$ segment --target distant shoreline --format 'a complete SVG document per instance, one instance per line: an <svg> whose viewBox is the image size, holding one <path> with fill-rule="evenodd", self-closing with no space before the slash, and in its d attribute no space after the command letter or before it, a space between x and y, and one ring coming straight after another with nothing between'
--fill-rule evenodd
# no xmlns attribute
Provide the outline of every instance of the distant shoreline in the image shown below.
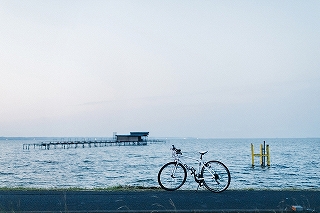
<svg viewBox="0 0 320 213"><path fill-rule="evenodd" d="M110 136L98 136L100 137L94 136L52 136L54 137L48 136L23 137L19 137L11 136L13 137L0 136L0 140L63 140L84 138L89 139L95 138L100 139L110 139L114 137ZM174 139L191 139L198 140L196 139L209 140L222 140L227 139L225 140L232 139L259 139L263 140L274 139L320 139L320 137L280 137L282 138L274 137L255 137L249 138L251 137L241 138L207 138L187 137L158 137L154 136L156 137L151 137L152 140L152 138L169 139L167 140Z"/></svg>

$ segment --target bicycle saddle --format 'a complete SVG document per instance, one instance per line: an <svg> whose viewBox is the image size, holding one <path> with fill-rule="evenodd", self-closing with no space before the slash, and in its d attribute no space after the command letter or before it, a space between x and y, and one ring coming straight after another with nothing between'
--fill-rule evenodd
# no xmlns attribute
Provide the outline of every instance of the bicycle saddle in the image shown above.
<svg viewBox="0 0 320 213"><path fill-rule="evenodd" d="M209 151L199 151L200 154L203 155L207 153Z"/></svg>

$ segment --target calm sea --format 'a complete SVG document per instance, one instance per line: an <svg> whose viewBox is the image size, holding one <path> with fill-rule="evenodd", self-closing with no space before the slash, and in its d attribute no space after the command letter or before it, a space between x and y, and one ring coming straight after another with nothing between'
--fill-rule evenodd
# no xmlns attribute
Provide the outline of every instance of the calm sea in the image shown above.
<svg viewBox="0 0 320 213"><path fill-rule="evenodd" d="M23 149L23 143L39 143L43 140L9 138L8 140L0 140L0 187L63 188L77 187L88 189L124 185L152 187L157 186L157 174L162 165L171 160L171 145L173 144L182 150L184 156L198 158L198 151L209 150L208 154L204 156L204 160L218 160L227 165L231 173L232 179L229 189L313 189L320 190L320 156L320 138L290 139L182 139L169 139L164 143L149 144L145 146L116 146L76 148L63 149L59 148L47 150L30 147L29 151ZM255 167L251 167L251 142L255 146L255 154L259 152L259 147L265 141L270 146L271 158L271 166L263 168L259 167L259 157L255 159ZM196 189L197 185L188 173L188 179L182 189ZM185 160L189 165L197 166L190 160Z"/></svg>

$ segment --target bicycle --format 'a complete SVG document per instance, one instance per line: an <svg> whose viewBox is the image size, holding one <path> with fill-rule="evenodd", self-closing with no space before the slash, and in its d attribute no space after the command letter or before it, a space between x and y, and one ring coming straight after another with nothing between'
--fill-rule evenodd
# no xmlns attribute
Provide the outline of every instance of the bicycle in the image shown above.
<svg viewBox="0 0 320 213"><path fill-rule="evenodd" d="M213 160L207 162L203 161L203 156L209 151L203 151L199 152L200 156L199 159L188 157L187 158L197 161L199 166L197 171L194 167L191 167L184 163L180 159L182 155L181 149L177 149L173 144L172 147L172 156L175 160L166 164L159 170L158 177L158 182L161 187L162 188L169 191L173 191L178 189L185 183L187 176L187 169L194 176L194 180L198 183L198 188L204 186L209 190L213 192L218 193L225 191L229 187L231 179L230 173L227 167L223 163L219 161Z"/></svg>

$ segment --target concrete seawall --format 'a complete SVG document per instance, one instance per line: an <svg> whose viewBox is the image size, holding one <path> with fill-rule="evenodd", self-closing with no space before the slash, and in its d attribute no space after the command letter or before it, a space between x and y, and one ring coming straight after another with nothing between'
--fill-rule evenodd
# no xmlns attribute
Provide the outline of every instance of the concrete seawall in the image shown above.
<svg viewBox="0 0 320 213"><path fill-rule="evenodd" d="M5 212L261 212L282 212L291 211L293 205L298 205L302 207L304 212L320 212L320 191L235 191L231 190L216 194L208 191L187 191L181 190L170 192L159 190L135 191L68 191L40 190L22 191L16 190L10 191L0 191L0 211Z"/></svg>

